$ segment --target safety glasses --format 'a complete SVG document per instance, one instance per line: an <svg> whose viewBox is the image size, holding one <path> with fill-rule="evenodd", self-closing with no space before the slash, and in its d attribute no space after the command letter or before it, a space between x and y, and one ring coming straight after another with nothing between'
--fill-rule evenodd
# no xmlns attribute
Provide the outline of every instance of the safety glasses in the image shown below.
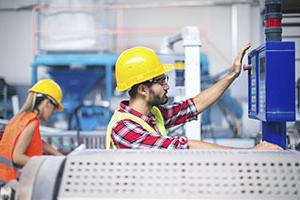
<svg viewBox="0 0 300 200"><path fill-rule="evenodd" d="M153 84L153 83L157 83L161 85L162 86L169 84L168 83L169 77L166 75L160 77L154 78L151 80L148 81Z"/></svg>
<svg viewBox="0 0 300 200"><path fill-rule="evenodd" d="M45 94L46 99L48 99L50 103L54 106L55 110L59 109L58 108L58 106L54 100L50 97L46 95Z"/></svg>

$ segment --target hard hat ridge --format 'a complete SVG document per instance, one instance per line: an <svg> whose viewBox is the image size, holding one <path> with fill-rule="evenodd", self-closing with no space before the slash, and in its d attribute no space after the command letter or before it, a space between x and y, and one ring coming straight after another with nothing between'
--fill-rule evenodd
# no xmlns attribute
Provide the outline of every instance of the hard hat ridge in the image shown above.
<svg viewBox="0 0 300 200"><path fill-rule="evenodd" d="M159 59L155 52L151 49L146 47L135 47L126 50L120 54L116 64L116 80L117 84L116 91L124 91L131 88L132 86L142 82L146 81L163 74L172 70L175 67L171 64L162 64Z"/></svg>

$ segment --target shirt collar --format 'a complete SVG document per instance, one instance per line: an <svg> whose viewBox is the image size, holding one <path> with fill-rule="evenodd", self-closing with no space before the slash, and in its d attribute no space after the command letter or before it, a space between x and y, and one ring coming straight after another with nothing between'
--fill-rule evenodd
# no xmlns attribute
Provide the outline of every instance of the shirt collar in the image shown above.
<svg viewBox="0 0 300 200"><path fill-rule="evenodd" d="M149 116L144 115L138 111L128 106L129 105L129 101L127 100L120 102L120 110L124 112L132 114L142 119L148 123L151 124L155 123L155 119L153 115L151 114L147 115Z"/></svg>

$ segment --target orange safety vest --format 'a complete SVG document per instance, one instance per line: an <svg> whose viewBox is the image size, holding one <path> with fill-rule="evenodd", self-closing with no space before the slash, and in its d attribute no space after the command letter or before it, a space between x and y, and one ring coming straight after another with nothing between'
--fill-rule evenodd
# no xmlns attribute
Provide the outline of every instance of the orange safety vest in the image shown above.
<svg viewBox="0 0 300 200"><path fill-rule="evenodd" d="M35 127L31 142L25 153L29 157L42 155L43 152L42 141L39 128L39 118L35 113L31 112L27 113L24 112L12 118L5 128L2 138L0 142L0 185L4 184L12 180L16 180L16 175L17 167L14 165L12 157L15 147L19 137L23 130L28 124L34 120L38 122Z"/></svg>

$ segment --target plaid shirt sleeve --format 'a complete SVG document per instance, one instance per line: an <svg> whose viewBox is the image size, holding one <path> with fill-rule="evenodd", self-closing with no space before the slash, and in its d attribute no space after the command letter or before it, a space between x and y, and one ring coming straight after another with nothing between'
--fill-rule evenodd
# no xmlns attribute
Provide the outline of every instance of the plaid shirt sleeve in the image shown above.
<svg viewBox="0 0 300 200"><path fill-rule="evenodd" d="M113 128L112 133L112 139L115 145L122 149L128 148L133 149L188 149L188 139L184 136L176 138L162 136L158 135L154 135L146 130L139 124L128 119L124 120L120 120Z"/></svg>
<svg viewBox="0 0 300 200"><path fill-rule="evenodd" d="M192 98L185 101L178 103L170 104L172 105L160 106L159 108L165 120L165 127L167 128L187 122L193 120L197 119L198 112Z"/></svg>

